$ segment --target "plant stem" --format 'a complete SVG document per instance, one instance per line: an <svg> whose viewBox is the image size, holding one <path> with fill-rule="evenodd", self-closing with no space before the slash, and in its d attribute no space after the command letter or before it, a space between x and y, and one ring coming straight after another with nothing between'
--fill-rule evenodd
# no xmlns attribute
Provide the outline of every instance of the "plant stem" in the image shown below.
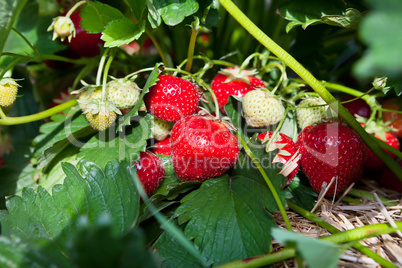
<svg viewBox="0 0 402 268"><path fill-rule="evenodd" d="M81 1L75 4L68 12L65 16L66 17L70 17L73 12L81 5L86 3L88 1L84 0L82 1Z"/></svg>
<svg viewBox="0 0 402 268"><path fill-rule="evenodd" d="M302 216L315 223L321 227L326 229L327 230L331 233L340 233L341 231L313 213L311 213L308 211L288 201L287 203L289 207L289 208L298 213ZM353 246L354 248L358 250L362 253L371 258L379 264L383 266L383 267L396 268L396 266L390 262L380 256L368 248L364 246L358 242L356 242Z"/></svg>
<svg viewBox="0 0 402 268"><path fill-rule="evenodd" d="M98 69L97 71L96 82L96 86L100 86L101 84L102 72L103 72L106 59L108 56L109 50L111 49L107 48L104 52L99 63Z"/></svg>
<svg viewBox="0 0 402 268"><path fill-rule="evenodd" d="M394 228L389 225L391 224L384 223L362 226L364 227L358 227L354 229L344 231L340 233L333 234L319 239L337 244L347 243L360 240L365 239L383 234L387 234L396 232L398 230L402 230L402 222L396 222L398 228ZM284 249L274 253L265 254L242 260L236 261L219 266L216 267L220 268L238 268L259 267L268 265L282 261L296 256L296 252L294 248L284 248Z"/></svg>
<svg viewBox="0 0 402 268"><path fill-rule="evenodd" d="M402 182L402 168L381 148L356 120L353 115L350 114L348 110L339 103L324 86L322 82L319 81L293 57L264 33L230 0L218 0L221 4L249 33L294 71L316 92L320 95L322 99L348 123L361 137L365 143L379 158L383 160L386 164L394 173Z"/></svg>
<svg viewBox="0 0 402 268"><path fill-rule="evenodd" d="M194 52L195 45L197 36L199 31L199 24L198 17L191 25L192 33L190 39L187 56L187 58L190 58L190 60L188 60L185 67L185 71L190 72L192 66L193 60L191 57L193 56Z"/></svg>
<svg viewBox="0 0 402 268"><path fill-rule="evenodd" d="M284 207L274 186L256 158L244 140L238 132L237 136L242 145L245 150L246 154L250 157L263 177L269 188L276 202L284 221L287 229L292 232L292 228Z"/></svg>
<svg viewBox="0 0 402 268"><path fill-rule="evenodd" d="M4 119L8 118L2 109L1 105L0 107L0 118Z"/></svg>
<svg viewBox="0 0 402 268"><path fill-rule="evenodd" d="M113 55L110 55L104 69L103 73L102 90L102 102L104 103L106 100L106 86L108 74L110 67L114 57Z"/></svg>
<svg viewBox="0 0 402 268"><path fill-rule="evenodd" d="M376 202L377 202L377 200L374 195L374 194L365 191L352 188L348 193L348 195L354 196L360 198L364 198L371 201ZM393 202L388 199L381 197L380 196L380 200L385 204L383 205L391 206L398 205L398 202Z"/></svg>
<svg viewBox="0 0 402 268"><path fill-rule="evenodd" d="M57 106L41 112L39 113L26 116L18 117L8 117L4 119L0 119L0 125L14 125L28 123L44 119L53 115L61 112L78 104L76 100L75 99L64 103Z"/></svg>

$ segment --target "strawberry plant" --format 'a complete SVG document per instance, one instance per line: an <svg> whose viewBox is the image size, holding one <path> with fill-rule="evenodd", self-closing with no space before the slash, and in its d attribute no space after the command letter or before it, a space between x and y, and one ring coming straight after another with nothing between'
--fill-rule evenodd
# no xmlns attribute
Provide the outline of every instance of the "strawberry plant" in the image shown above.
<svg viewBox="0 0 402 268"><path fill-rule="evenodd" d="M228 0L147 1L143 0L109 1L4 0L0 5L0 121L0 267L220 267L264 267L292 260L309 267L351 266L350 252L367 256L367 263L390 267L402 266L396 245L400 247L400 208L393 200L399 200L402 171L398 139L394 134L400 132L398 99L401 93L400 31L402 4L393 1L315 0L232 1ZM346 218L350 212L327 216L345 208L371 209L365 217ZM392 143L370 127L379 123L392 135ZM307 221L311 228L322 228L315 239L301 228ZM381 240L382 244L359 243L368 238ZM390 193L392 200L377 195ZM388 205L393 205L392 216L387 211ZM366 188L382 190L375 193Z"/></svg>

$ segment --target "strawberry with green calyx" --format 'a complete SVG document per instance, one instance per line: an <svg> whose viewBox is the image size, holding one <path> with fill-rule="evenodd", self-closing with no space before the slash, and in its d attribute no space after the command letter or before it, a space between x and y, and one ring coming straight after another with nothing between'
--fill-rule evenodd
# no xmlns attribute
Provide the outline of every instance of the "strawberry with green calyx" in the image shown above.
<svg viewBox="0 0 402 268"><path fill-rule="evenodd" d="M166 139L170 134L173 124L172 122L168 122L162 121L156 118L152 118L153 126L151 127L151 131L155 140L160 141Z"/></svg>
<svg viewBox="0 0 402 268"><path fill-rule="evenodd" d="M199 101L199 94L197 88L190 82L184 79L170 75L161 75L158 79L157 83L150 88L148 93L144 97L145 104L150 114L163 121L172 122L176 122L182 118L195 112Z"/></svg>
<svg viewBox="0 0 402 268"><path fill-rule="evenodd" d="M10 78L4 78L0 80L0 105L2 108L12 106L15 101L17 97L18 89L19 86L14 79Z"/></svg>
<svg viewBox="0 0 402 268"><path fill-rule="evenodd" d="M299 169L300 165L300 161L301 155L298 153L296 145L292 139L288 136L282 133L277 134L275 140L271 141L273 133L274 132L260 133L256 138L261 140L263 143L267 143L267 152L278 150L276 155L272 162L273 163L281 163L285 165L279 173L282 174L288 179L288 183L290 183L297 173Z"/></svg>
<svg viewBox="0 0 402 268"><path fill-rule="evenodd" d="M367 153L365 145L358 134L351 128L345 124L339 121L334 120L310 126L306 126L300 133L296 145L301 155L301 168L308 178L313 189L319 193L322 189L324 182L328 186L334 177L334 180L326 193L327 197L339 194L342 191L352 182L358 181L361 177L366 160Z"/></svg>
<svg viewBox="0 0 402 268"><path fill-rule="evenodd" d="M157 141L151 149L152 152L156 154L169 155L171 155L171 139L172 138L168 137L163 140L159 141Z"/></svg>
<svg viewBox="0 0 402 268"><path fill-rule="evenodd" d="M114 79L108 82L106 86L107 91L106 96L107 100L111 101L118 109L122 110L131 108L138 102L140 94L140 89L137 84L133 81L125 78L121 78L119 79Z"/></svg>
<svg viewBox="0 0 402 268"><path fill-rule="evenodd" d="M82 111L84 112L89 104L92 102L90 101L97 99L97 100L101 100L102 96L102 86L98 85L90 85L83 81L80 82L85 86L82 89L74 91L71 92L71 95L78 95L77 101Z"/></svg>
<svg viewBox="0 0 402 268"><path fill-rule="evenodd" d="M216 177L221 175L234 166L238 158L240 152L237 137L230 131L226 125L219 120L214 119L210 117L198 115L191 115L183 118L174 125L171 134L171 151L173 167L176 174L181 181L203 181L210 178Z"/></svg>
<svg viewBox="0 0 402 268"><path fill-rule="evenodd" d="M164 176L165 170L161 160L154 154L149 151L144 152L140 152L140 160L135 162L138 177L144 189L146 194L149 195L158 187Z"/></svg>
<svg viewBox="0 0 402 268"><path fill-rule="evenodd" d="M284 117L285 113L285 109L280 99L276 96L269 92L268 90L257 89L247 92L242 100L243 114L245 118L248 125L254 127L260 127L273 125L279 122Z"/></svg>
<svg viewBox="0 0 402 268"><path fill-rule="evenodd" d="M362 117L358 116L357 119L360 124L365 128L366 132L372 134L376 138L381 140L399 151L400 145L399 141L396 135L393 131L393 129L387 126L388 122L384 122L381 120L368 120ZM379 171L386 168L386 164L372 151L366 146L367 150L367 160L364 168L368 171L373 172ZM395 159L396 157L395 155L386 150L385 150L391 157Z"/></svg>
<svg viewBox="0 0 402 268"><path fill-rule="evenodd" d="M327 117L327 107L325 101L319 97L309 97L304 99L297 105L296 109L296 113L298 125L302 131L306 127L321 122L323 118Z"/></svg>
<svg viewBox="0 0 402 268"><path fill-rule="evenodd" d="M254 70L242 70L238 67L230 67L222 70L214 77L211 83L211 87L216 97L221 111L224 111L224 106L227 102L230 95L242 97L248 92L257 88L261 87L265 87L263 81L254 76L258 73Z"/></svg>
<svg viewBox="0 0 402 268"><path fill-rule="evenodd" d="M86 108L84 112L85 116L89 123L92 128L99 131L104 131L112 125L117 118L117 114L121 115L120 110L115 107L111 102L107 101L103 102L97 99L92 99Z"/></svg>

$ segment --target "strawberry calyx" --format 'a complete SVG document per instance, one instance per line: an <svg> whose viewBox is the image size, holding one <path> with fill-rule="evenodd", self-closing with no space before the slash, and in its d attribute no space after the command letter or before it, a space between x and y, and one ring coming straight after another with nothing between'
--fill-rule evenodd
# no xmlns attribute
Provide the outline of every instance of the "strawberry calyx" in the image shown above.
<svg viewBox="0 0 402 268"><path fill-rule="evenodd" d="M217 116L212 114L208 111L202 107L199 107L198 110L197 115L198 115L207 120L208 120L222 124L228 129L231 131L237 131L238 128L231 123L229 117L223 117L221 118Z"/></svg>
<svg viewBox="0 0 402 268"><path fill-rule="evenodd" d="M390 122L384 122L381 120L369 120L366 118L361 116L357 116L356 119L364 128L366 132L374 135L380 138L381 140L386 141L386 133L397 131L396 129L390 126L389 125Z"/></svg>
<svg viewBox="0 0 402 268"><path fill-rule="evenodd" d="M117 114L122 115L121 111L115 107L115 106L112 102L108 101L103 101L99 99L91 99L87 104L86 108L83 112L84 114L89 113L93 114L93 115L97 114L101 112L108 118L109 118L111 110Z"/></svg>
<svg viewBox="0 0 402 268"><path fill-rule="evenodd" d="M245 82L248 84L250 84L249 76L254 76L258 73L255 69L245 70L241 70L240 67L236 67L238 66L234 67L233 67L222 69L219 73L224 75L228 77L226 79L223 83L228 83L235 80L240 80Z"/></svg>

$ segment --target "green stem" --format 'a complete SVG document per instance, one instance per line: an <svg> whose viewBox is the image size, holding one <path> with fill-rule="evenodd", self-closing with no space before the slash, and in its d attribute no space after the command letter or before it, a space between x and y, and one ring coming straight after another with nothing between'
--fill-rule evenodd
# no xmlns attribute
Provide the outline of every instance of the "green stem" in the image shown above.
<svg viewBox="0 0 402 268"><path fill-rule="evenodd" d="M41 112L39 113L26 116L18 117L9 117L2 119L0 119L0 125L14 125L28 123L44 119L53 115L61 112L78 104L76 100L75 99L64 103L57 106Z"/></svg>
<svg viewBox="0 0 402 268"><path fill-rule="evenodd" d="M340 233L341 231L313 213L311 213L308 211L288 201L287 203L289 207L289 208L298 213L302 216L315 223L321 227L326 229L327 230L331 233ZM396 266L390 262L380 256L368 248L364 246L358 242L356 242L353 246L354 248L358 250L362 253L371 258L379 264L383 266L383 267L396 268Z"/></svg>
<svg viewBox="0 0 402 268"><path fill-rule="evenodd" d="M387 234L396 232L398 230L402 230L402 222L396 222L398 228L392 228L389 224L385 223L376 224L363 226L364 227L358 227L354 229L344 231L340 233L333 234L319 239L322 240L338 244L346 243L360 240L365 239L383 234ZM266 254L242 260L236 261L219 266L216 267L220 268L246 268L266 266L275 263L291 258L296 256L296 252L294 248L286 248L274 253Z"/></svg>
<svg viewBox="0 0 402 268"><path fill-rule="evenodd" d="M374 195L374 194L365 191L352 188L348 193L348 195L354 196L360 198L364 198L371 201L376 202L377 202L377 200ZM393 202L386 198L380 197L380 200L387 206L391 206L398 205L398 203L397 202Z"/></svg>
<svg viewBox="0 0 402 268"><path fill-rule="evenodd" d="M81 5L86 3L88 1L83 0L85 1L81 1L75 4L68 12L68 13L64 16L68 18L69 17L70 17L73 12Z"/></svg>
<svg viewBox="0 0 402 268"><path fill-rule="evenodd" d="M104 52L99 63L98 69L97 71L96 82L96 86L100 86L101 84L102 72L103 72L106 59L108 56L109 50L111 49L107 48Z"/></svg>
<svg viewBox="0 0 402 268"><path fill-rule="evenodd" d="M393 160L391 156L386 153L373 139L356 120L353 115L350 114L348 110L339 103L324 86L322 82L319 81L293 57L286 51L278 45L255 25L231 0L219 0L222 6L256 39L280 59L305 81L312 89L320 95L322 99L348 123L357 132L368 147L381 159L382 159L402 182L402 168Z"/></svg>
<svg viewBox="0 0 402 268"><path fill-rule="evenodd" d="M16 65L24 59L20 58L17 58L8 65L7 66L6 68L2 69L1 73L0 74L0 79L2 79L6 73L10 70Z"/></svg>
<svg viewBox="0 0 402 268"><path fill-rule="evenodd" d="M190 58L190 60L188 60L185 67L185 71L190 72L191 70L192 65L193 61L192 57L194 53L194 51L196 40L199 30L199 24L198 26L197 23L199 21L196 21L191 24L192 33L190 39L187 56L187 58Z"/></svg>
<svg viewBox="0 0 402 268"><path fill-rule="evenodd" d="M238 132L237 136L242 145L245 150L246 153L251 159L263 177L269 188L275 200L285 223L287 229L291 231L292 231L292 227L281 200L274 186L264 170L244 140Z"/></svg>
<svg viewBox="0 0 402 268"><path fill-rule="evenodd" d="M5 119L8 118L2 109L1 105L0 108L0 117L1 119Z"/></svg>
<svg viewBox="0 0 402 268"><path fill-rule="evenodd" d="M102 102L104 103L106 100L106 86L108 74L110 67L114 57L113 55L110 55L104 69L103 73L102 90Z"/></svg>
<svg viewBox="0 0 402 268"><path fill-rule="evenodd" d="M38 52L37 50L29 41L22 33L13 27L12 29L16 34L20 36L31 49L37 53Z"/></svg>
<svg viewBox="0 0 402 268"><path fill-rule="evenodd" d="M165 54L162 49L160 45L157 41L156 39L151 33L148 29L145 29L145 31L146 33L153 43L159 54L162 60L162 61L166 67L170 67L169 63Z"/></svg>

